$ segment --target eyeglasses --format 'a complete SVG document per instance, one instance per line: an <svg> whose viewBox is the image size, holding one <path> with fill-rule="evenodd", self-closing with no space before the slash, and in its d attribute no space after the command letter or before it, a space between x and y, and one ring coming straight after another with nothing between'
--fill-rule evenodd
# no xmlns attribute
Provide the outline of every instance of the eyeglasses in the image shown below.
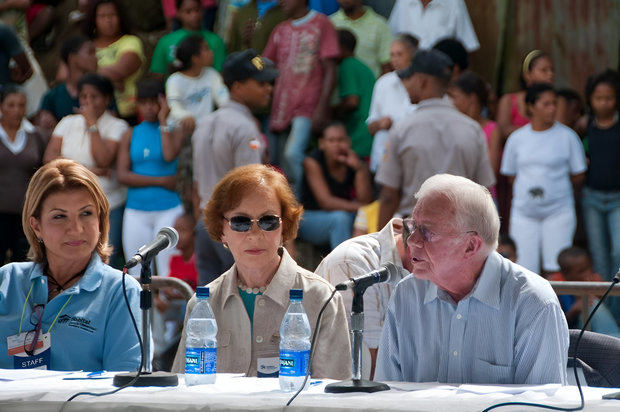
<svg viewBox="0 0 620 412"><path fill-rule="evenodd" d="M35 305L34 310L31 315L30 320L31 325L34 326L34 329L28 332L25 337L24 344L24 351L30 356L34 356L34 354L39 337L42 324L42 320L44 309L44 305Z"/></svg>
<svg viewBox="0 0 620 412"><path fill-rule="evenodd" d="M417 223L413 218L407 218L403 220L403 242L406 244L409 237L418 229L421 235L424 242L432 242L437 239L441 236L447 236L460 234L465 233L477 233L474 231L467 231L455 233L447 234L439 234L435 233L424 226Z"/></svg>
<svg viewBox="0 0 620 412"><path fill-rule="evenodd" d="M281 218L276 215L266 215L256 219L252 219L246 216L234 216L229 219L224 217L229 223L230 228L234 231L241 232L246 232L250 230L254 221L257 223L258 227L264 231L272 231L276 230L280 227L281 223Z"/></svg>

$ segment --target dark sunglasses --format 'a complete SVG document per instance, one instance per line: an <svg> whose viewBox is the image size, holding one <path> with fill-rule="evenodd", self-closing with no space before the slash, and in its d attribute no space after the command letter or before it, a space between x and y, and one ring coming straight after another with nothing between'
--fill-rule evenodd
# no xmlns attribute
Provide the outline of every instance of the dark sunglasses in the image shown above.
<svg viewBox="0 0 620 412"><path fill-rule="evenodd" d="M30 320L31 325L34 326L34 329L28 332L25 337L24 344L24 351L30 356L34 356L34 354L39 337L42 324L42 320L44 309L44 305L35 305L34 310L31 315ZM30 337L33 339L30 341Z"/></svg>
<svg viewBox="0 0 620 412"><path fill-rule="evenodd" d="M280 227L281 223L281 218L276 215L266 215L256 219L252 219L246 216L234 216L229 219L224 217L229 223L230 228L234 231L241 232L246 232L250 230L254 221L257 223L258 227L264 231L272 231L276 230Z"/></svg>

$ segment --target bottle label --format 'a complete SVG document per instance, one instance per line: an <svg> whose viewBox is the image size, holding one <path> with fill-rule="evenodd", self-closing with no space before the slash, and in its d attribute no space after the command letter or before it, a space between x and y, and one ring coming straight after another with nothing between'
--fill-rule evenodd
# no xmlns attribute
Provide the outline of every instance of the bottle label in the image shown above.
<svg viewBox="0 0 620 412"><path fill-rule="evenodd" d="M280 350L280 366L279 375L293 377L305 376L308 368L310 351L308 350L302 351Z"/></svg>
<svg viewBox="0 0 620 412"><path fill-rule="evenodd" d="M186 355L185 374L215 374L216 372L217 357L216 348L186 348Z"/></svg>

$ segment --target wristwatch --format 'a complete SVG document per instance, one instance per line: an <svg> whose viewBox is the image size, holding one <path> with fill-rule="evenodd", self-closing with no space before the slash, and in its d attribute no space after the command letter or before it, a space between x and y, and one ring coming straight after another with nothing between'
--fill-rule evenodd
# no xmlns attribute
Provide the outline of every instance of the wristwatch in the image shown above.
<svg viewBox="0 0 620 412"><path fill-rule="evenodd" d="M165 133L171 133L174 129L174 127L170 125L166 124L167 125L160 125L159 128L160 132Z"/></svg>
<svg viewBox="0 0 620 412"><path fill-rule="evenodd" d="M99 132L99 130L97 126L95 125L90 125L92 126L88 127L88 132L91 133L95 133Z"/></svg>

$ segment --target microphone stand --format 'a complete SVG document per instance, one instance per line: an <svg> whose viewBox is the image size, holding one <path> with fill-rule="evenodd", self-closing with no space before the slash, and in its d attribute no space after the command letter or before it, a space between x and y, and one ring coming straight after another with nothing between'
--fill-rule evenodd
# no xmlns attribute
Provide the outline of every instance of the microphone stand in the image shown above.
<svg viewBox="0 0 620 412"><path fill-rule="evenodd" d="M325 388L325 393L337 393L360 392L372 393L387 390L391 388L386 384L362 379L362 343L364 324L363 301L363 297L366 287L356 286L353 289L353 294L351 321L352 337L352 379L328 384Z"/></svg>
<svg viewBox="0 0 620 412"><path fill-rule="evenodd" d="M150 258L141 262L141 268L140 281L142 288L140 295L140 307L142 311L142 331L143 351L142 355L143 371L116 374L113 380L113 385L118 387L127 385L135 380L131 385L136 387L153 386L178 386L178 378L176 374L161 371L153 372L152 367L150 353L151 330L150 317L152 305L152 298L151 285L152 281L151 266L151 260Z"/></svg>

